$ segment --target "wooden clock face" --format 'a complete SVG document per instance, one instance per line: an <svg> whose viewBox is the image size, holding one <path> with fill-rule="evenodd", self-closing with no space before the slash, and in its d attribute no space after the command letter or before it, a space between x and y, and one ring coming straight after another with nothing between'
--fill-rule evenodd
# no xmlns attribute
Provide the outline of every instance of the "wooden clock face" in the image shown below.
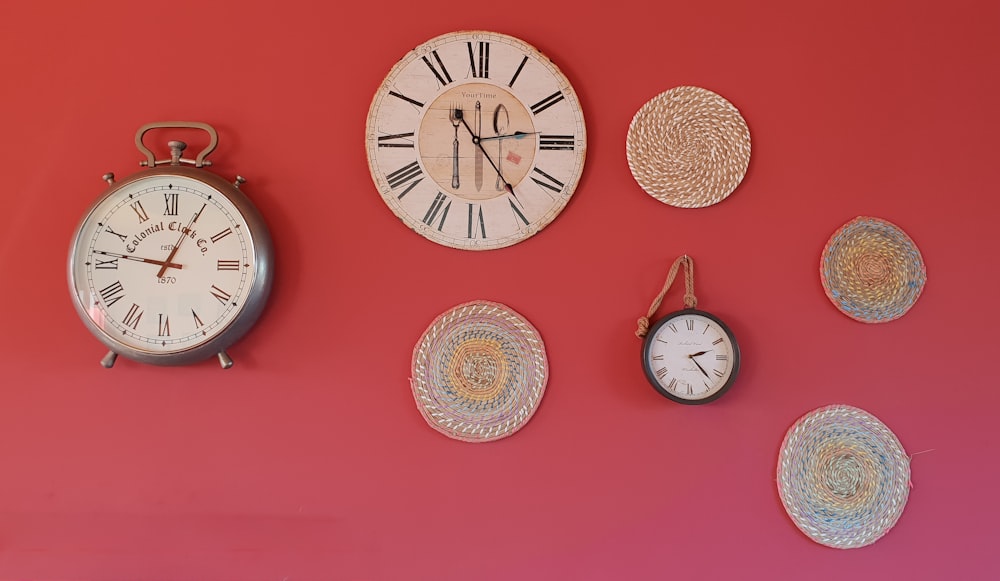
<svg viewBox="0 0 1000 581"><path fill-rule="evenodd" d="M571 85L559 69L533 47L513 37L490 31L453 32L433 39L411 51L391 70L375 95L367 118L366 145L371 175L384 201L407 226L434 242L459 249L484 250L505 247L524 240L550 223L567 204L582 174L586 150L586 135L582 110Z"/></svg>

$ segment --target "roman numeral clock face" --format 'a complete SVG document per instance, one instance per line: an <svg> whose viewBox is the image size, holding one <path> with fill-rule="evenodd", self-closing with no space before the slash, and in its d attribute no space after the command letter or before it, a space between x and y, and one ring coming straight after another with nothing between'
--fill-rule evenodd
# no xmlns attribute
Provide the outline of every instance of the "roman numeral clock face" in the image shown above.
<svg viewBox="0 0 1000 581"><path fill-rule="evenodd" d="M368 117L366 143L370 169L378 190L389 207L402 221L421 235L440 244L460 249L483 250L508 246L529 237L551 222L569 201L582 173L586 149L586 135L581 107L567 79L545 56L521 40L495 32L455 32L432 39L409 53L392 69L375 95Z"/></svg>
<svg viewBox="0 0 1000 581"><path fill-rule="evenodd" d="M715 316L703 311L689 309L669 314L654 325L646 336L643 351L643 367L649 381L660 394L679 403L698 404L710 402L721 396L734 382L740 368L740 351L734 336L727 326Z"/></svg>
<svg viewBox="0 0 1000 581"><path fill-rule="evenodd" d="M260 260L269 261L270 241L261 228L255 236L244 214L220 189L231 186L220 178L217 186L195 178L182 175L151 175L118 183L85 217L77 233L69 263L71 288L81 317L94 334L113 350L141 361L166 364L191 362L189 355L208 345L209 351L193 358L198 359L220 351L237 337L231 337L222 345L212 345L232 331L241 317L256 318L268 291L261 288ZM263 244L265 255L257 255Z"/></svg>

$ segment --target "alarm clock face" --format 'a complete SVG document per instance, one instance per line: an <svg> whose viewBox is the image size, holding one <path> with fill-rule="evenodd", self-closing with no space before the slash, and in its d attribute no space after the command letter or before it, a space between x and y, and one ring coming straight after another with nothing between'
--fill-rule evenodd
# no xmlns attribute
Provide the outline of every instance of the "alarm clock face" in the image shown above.
<svg viewBox="0 0 1000 581"><path fill-rule="evenodd" d="M530 237L551 222L567 204L582 174L587 144L582 108L572 87L561 71L534 47L514 37L488 31L462 31L435 37L410 52L392 68L373 98L367 121L366 145L371 176L385 203L404 223L425 238L449 247L470 250L486 250L509 246Z"/></svg>
<svg viewBox="0 0 1000 581"><path fill-rule="evenodd" d="M261 309L269 288L262 288L257 279L262 265L257 250L263 245L269 258L270 241L261 222L256 239L244 213L222 190L233 187L220 178L196 168L149 169L115 185L85 216L74 239L69 262L70 285L78 312L91 331L114 351L152 363L182 363L191 360L183 354L209 356L218 350L214 340L225 338L225 343L233 342L232 327L249 327ZM254 211L250 221L258 219Z"/></svg>
<svg viewBox="0 0 1000 581"><path fill-rule="evenodd" d="M707 403L718 398L731 386L737 375L740 363L740 352L734 336L723 322L709 313L692 309L688 309L669 314L655 324L646 336L643 351L643 366L648 379L655 389L662 395L677 402L689 404Z"/></svg>

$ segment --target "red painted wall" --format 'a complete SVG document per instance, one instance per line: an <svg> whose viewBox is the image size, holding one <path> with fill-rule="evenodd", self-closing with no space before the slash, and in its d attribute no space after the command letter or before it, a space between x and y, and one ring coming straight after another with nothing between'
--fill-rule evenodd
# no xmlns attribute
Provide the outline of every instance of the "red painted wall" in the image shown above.
<svg viewBox="0 0 1000 581"><path fill-rule="evenodd" d="M93 579L442 579L997 578L997 378L997 155L1000 10L995 2L827 2L617 3L613 9L572 3L363 4L291 2L7 2L0 16L3 193L0 220L3 386L0 390L0 578ZM473 27L520 36L550 56L571 79L585 108L590 152L581 185L562 215L539 235L508 249L476 254L433 245L406 229L384 205L369 178L362 141L368 104L383 76L406 51L437 34ZM122 177L138 168L133 132L145 122L168 119L205 120L221 131L214 169L227 177L242 173L276 240L278 272L270 305L253 332L230 350L237 366L222 372L213 360L187 368L151 368L123 360L111 371L97 365L104 350L76 318L66 287L65 266L71 233L112 170ZM412 348L432 318L455 304L479 298L508 303L541 330L552 374L540 411L521 432L503 441L475 446L449 440L428 427L415 408L407 381ZM859 406L883 419L914 457L911 499L896 528L870 548L842 552L815 544L795 529L780 504L773 479L778 449L787 427L807 411L833 402ZM629 173L624 150L626 130L635 111L655 94L683 83L713 89L739 107L751 128L754 155L744 184L727 201L705 210L676 210L643 194ZM695 257L700 305L726 319L742 343L744 370L730 393L708 407L682 407L657 396L643 377L634 329L676 255ZM925 292L906 317L886 325L861 325L838 312L824 296L817 271L820 252L833 230L858 215L880 216L901 226L920 246L929 272ZM681 306L675 290L665 305Z"/></svg>

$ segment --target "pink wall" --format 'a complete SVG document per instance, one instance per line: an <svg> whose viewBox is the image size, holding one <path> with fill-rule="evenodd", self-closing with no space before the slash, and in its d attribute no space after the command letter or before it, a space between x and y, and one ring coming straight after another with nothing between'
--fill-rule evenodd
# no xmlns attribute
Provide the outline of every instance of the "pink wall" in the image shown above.
<svg viewBox="0 0 1000 581"><path fill-rule="evenodd" d="M995 578L998 504L997 250L998 21L996 2L628 2L591 10L578 3L362 3L349 8L294 0L280 3L7 2L0 16L0 58L4 181L0 230L4 332L0 336L0 578L95 579L438 579ZM370 97L391 66L410 48L441 33L471 27L518 35L547 53L571 79L584 105L590 142L587 166L573 201L547 230L515 247L484 253L462 252L429 243L394 218L372 186L361 141ZM166 119L206 120L221 131L215 169L227 177L241 173L276 238L278 272L270 306L249 336L230 350L237 366L224 372L212 361L186 368L152 368L123 360L111 371L97 365L104 351L76 318L63 274L71 233L110 170L123 177L137 168L133 132L145 122ZM508 303L541 330L552 368L548 391L533 421L512 438L480 446L451 441L428 427L415 408L407 381L412 347L432 318L455 304L479 298ZM911 498L896 528L870 548L842 552L815 544L794 528L780 504L773 479L778 449L788 425L808 410L833 402L859 406L883 419L915 457ZM740 107L751 129L754 153L745 183L727 201L702 211L673 209L643 194L630 175L624 152L626 129L637 108L661 91L684 83L713 89ZM699 304L727 320L744 348L743 373L729 394L708 407L682 407L656 395L643 377L634 329L672 260L684 252L696 258ZM886 325L861 325L838 312L823 294L817 267L822 247L834 229L858 215L882 216L906 229L922 250L929 276L924 294L906 317Z"/></svg>

